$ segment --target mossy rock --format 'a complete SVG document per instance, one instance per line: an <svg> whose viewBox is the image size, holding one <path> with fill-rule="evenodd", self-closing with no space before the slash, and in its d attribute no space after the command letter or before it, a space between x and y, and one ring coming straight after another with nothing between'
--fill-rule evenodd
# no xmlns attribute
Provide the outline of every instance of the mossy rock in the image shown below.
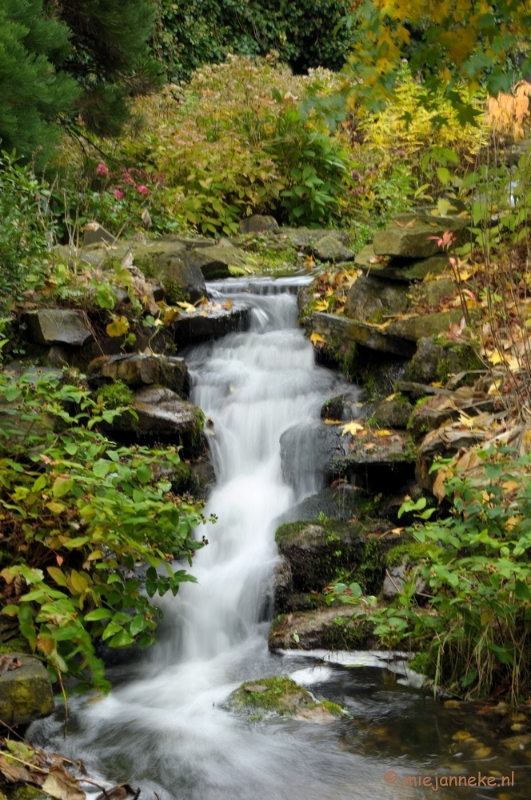
<svg viewBox="0 0 531 800"><path fill-rule="evenodd" d="M0 719L10 725L25 725L41 717L49 715L54 710L54 701L51 683L45 668L38 659L24 654L16 654L17 659L23 665L18 668L9 670L0 676Z"/></svg>
<svg viewBox="0 0 531 800"><path fill-rule="evenodd" d="M423 559L429 556L429 553L437 554L442 552L442 548L430 543L420 543L411 539L411 541L403 542L393 547L388 550L385 558L387 567L398 566L402 564L409 566L416 565Z"/></svg>
<svg viewBox="0 0 531 800"><path fill-rule="evenodd" d="M43 792L35 786L29 784L19 785L10 787L6 787L6 794L0 793L0 800L52 800L51 796Z"/></svg>
<svg viewBox="0 0 531 800"><path fill-rule="evenodd" d="M338 577L340 571L353 569L362 563L365 544L363 527L328 519L324 524L318 520L283 524L276 532L276 541L280 552L287 560L291 567L294 592L305 593L315 590L319 591Z"/></svg>
<svg viewBox="0 0 531 800"><path fill-rule="evenodd" d="M362 617L358 617L359 606L348 606L323 608L307 611L279 615L272 620L268 640L269 649L273 652L280 650L310 650L321 649L334 651L345 650L366 650L371 649L378 644L378 638L373 633L374 625Z"/></svg>
<svg viewBox="0 0 531 800"><path fill-rule="evenodd" d="M274 676L244 683L235 691L231 694L227 702L227 708L233 711L244 712L256 719L264 715L269 716L273 714L285 717L318 722L331 722L345 715L345 710L337 704L330 701L316 701L310 693L290 678L283 676Z"/></svg>
<svg viewBox="0 0 531 800"><path fill-rule="evenodd" d="M478 370L484 369L483 363L473 348L468 345L458 345L438 342L429 337L424 337L419 340L416 352L411 361L408 371L408 379L421 383L429 383L433 381L438 381L445 385L451 376L463 372L468 373L462 383L471 384L476 380Z"/></svg>

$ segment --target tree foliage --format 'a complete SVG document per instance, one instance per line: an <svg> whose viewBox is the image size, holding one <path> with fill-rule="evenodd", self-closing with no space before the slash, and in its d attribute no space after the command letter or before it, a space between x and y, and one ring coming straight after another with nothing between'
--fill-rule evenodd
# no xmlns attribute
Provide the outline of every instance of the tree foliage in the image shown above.
<svg viewBox="0 0 531 800"><path fill-rule="evenodd" d="M473 89L483 85L494 97L501 91L508 91L519 75L531 69L528 40L531 29L531 6L524 0L504 0L495 4L482 0L358 0L348 23L355 31L355 42L350 59L350 69L355 78L355 96L373 108L380 107L395 86L402 58L407 57L413 74L420 74L428 91L444 85L446 94L458 111L460 122L473 121L478 112L461 98L456 88L463 80Z"/></svg>
<svg viewBox="0 0 531 800"><path fill-rule="evenodd" d="M11 151L16 148L19 154L28 158L36 152L38 162L43 158L57 140L58 128L54 123L58 115L70 111L81 92L73 77L55 69L52 61L59 65L69 50L68 30L64 23L43 15L42 0L2 0L0 8L0 145L3 150Z"/></svg>
<svg viewBox="0 0 531 800"><path fill-rule="evenodd" d="M351 7L350 0L267 0L263 2L258 0L187 0L177 3L166 0L158 0L158 20L155 39L155 51L166 66L171 80L188 79L194 69L204 64L223 61L230 52L240 55L266 55L273 50L277 51L282 62L287 63L299 74L313 67L322 66L336 70L341 68L345 62L352 42L352 34L348 27L340 24Z"/></svg>

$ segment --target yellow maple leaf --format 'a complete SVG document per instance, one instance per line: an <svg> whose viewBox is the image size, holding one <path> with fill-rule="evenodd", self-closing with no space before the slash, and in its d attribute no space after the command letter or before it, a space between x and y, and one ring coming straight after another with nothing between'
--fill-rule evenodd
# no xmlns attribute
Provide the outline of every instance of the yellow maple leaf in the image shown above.
<svg viewBox="0 0 531 800"><path fill-rule="evenodd" d="M355 436L358 432L363 431L363 425L354 421L352 421L342 426L342 435L349 434Z"/></svg>
<svg viewBox="0 0 531 800"><path fill-rule="evenodd" d="M327 301L323 299L324 300L320 300L315 303L315 310L318 311L324 311L324 312L328 311L328 303Z"/></svg>
<svg viewBox="0 0 531 800"><path fill-rule="evenodd" d="M196 309L195 306L187 302L182 301L184 302L177 302L176 305L186 313L195 313Z"/></svg>
<svg viewBox="0 0 531 800"><path fill-rule="evenodd" d="M122 317L116 319L112 322L107 325L106 328L107 335L112 338L116 338L121 336L125 334L129 329L129 322L125 316L120 316Z"/></svg>
<svg viewBox="0 0 531 800"><path fill-rule="evenodd" d="M326 341L321 335L315 332L313 332L310 336L310 340L315 347L319 344L323 345L327 342Z"/></svg>

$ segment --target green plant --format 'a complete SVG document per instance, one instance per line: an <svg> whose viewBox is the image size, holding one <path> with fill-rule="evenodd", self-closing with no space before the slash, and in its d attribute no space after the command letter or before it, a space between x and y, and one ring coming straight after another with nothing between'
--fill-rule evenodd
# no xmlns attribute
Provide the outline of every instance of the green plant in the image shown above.
<svg viewBox="0 0 531 800"><path fill-rule="evenodd" d="M75 676L80 690L88 686L107 689L102 661L96 656L95 643L100 640L112 647L150 646L160 613L150 602L154 594L176 593L181 582L194 580L185 569L172 567L173 559L190 559L201 543L193 539L193 528L201 519L199 508L171 493L170 471L181 466L176 448L149 450L143 447L120 447L95 430L101 422L109 422L128 407L115 404L128 399L123 392L106 404L104 391L95 398L79 385L62 385L44 376L39 382L23 376L18 382L0 372L0 400L2 408L0 443L0 512L3 534L1 587L3 614L15 617L32 650L46 660L52 679L62 682L64 676Z"/></svg>
<svg viewBox="0 0 531 800"><path fill-rule="evenodd" d="M49 187L35 177L31 167L19 164L13 156L3 152L0 156L0 311L9 310L22 295L25 290L33 288L42 281L48 266L48 244L54 233L54 223L46 216L46 200L49 195Z"/></svg>

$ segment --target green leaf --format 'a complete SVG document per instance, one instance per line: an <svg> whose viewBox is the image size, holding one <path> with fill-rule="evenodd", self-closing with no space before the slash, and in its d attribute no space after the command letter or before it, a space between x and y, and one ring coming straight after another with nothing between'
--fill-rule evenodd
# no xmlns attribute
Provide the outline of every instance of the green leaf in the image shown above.
<svg viewBox="0 0 531 800"><path fill-rule="evenodd" d="M121 625L111 623L107 625L102 635L102 640L105 641L117 633L121 632L123 629Z"/></svg>
<svg viewBox="0 0 531 800"><path fill-rule="evenodd" d="M81 547L89 541L90 541L90 537L86 536L81 536L68 540L63 543L63 547L70 549L75 549Z"/></svg>
<svg viewBox="0 0 531 800"><path fill-rule="evenodd" d="M111 617L111 612L105 609L99 608L91 611L84 615L84 619L89 622L94 621L99 621Z"/></svg>
<svg viewBox="0 0 531 800"><path fill-rule="evenodd" d="M113 636L108 642L108 646L115 648L121 648L130 646L134 641L133 637L127 630L123 630L120 632Z"/></svg>
<svg viewBox="0 0 531 800"><path fill-rule="evenodd" d="M142 465L137 468L136 475L139 482L143 485L147 484L152 478L152 472L150 468L146 465Z"/></svg>
<svg viewBox="0 0 531 800"><path fill-rule="evenodd" d="M94 474L97 478L104 478L108 474L110 470L113 465L109 461L105 459L100 459L95 462L92 469Z"/></svg>
<svg viewBox="0 0 531 800"><path fill-rule="evenodd" d="M56 583L64 587L68 587L68 585L66 577L62 570L56 567L47 567L47 571Z"/></svg>
<svg viewBox="0 0 531 800"><path fill-rule="evenodd" d="M52 493L55 498L60 498L67 494L72 488L74 484L74 480L71 478L58 477L55 481L52 488Z"/></svg>

